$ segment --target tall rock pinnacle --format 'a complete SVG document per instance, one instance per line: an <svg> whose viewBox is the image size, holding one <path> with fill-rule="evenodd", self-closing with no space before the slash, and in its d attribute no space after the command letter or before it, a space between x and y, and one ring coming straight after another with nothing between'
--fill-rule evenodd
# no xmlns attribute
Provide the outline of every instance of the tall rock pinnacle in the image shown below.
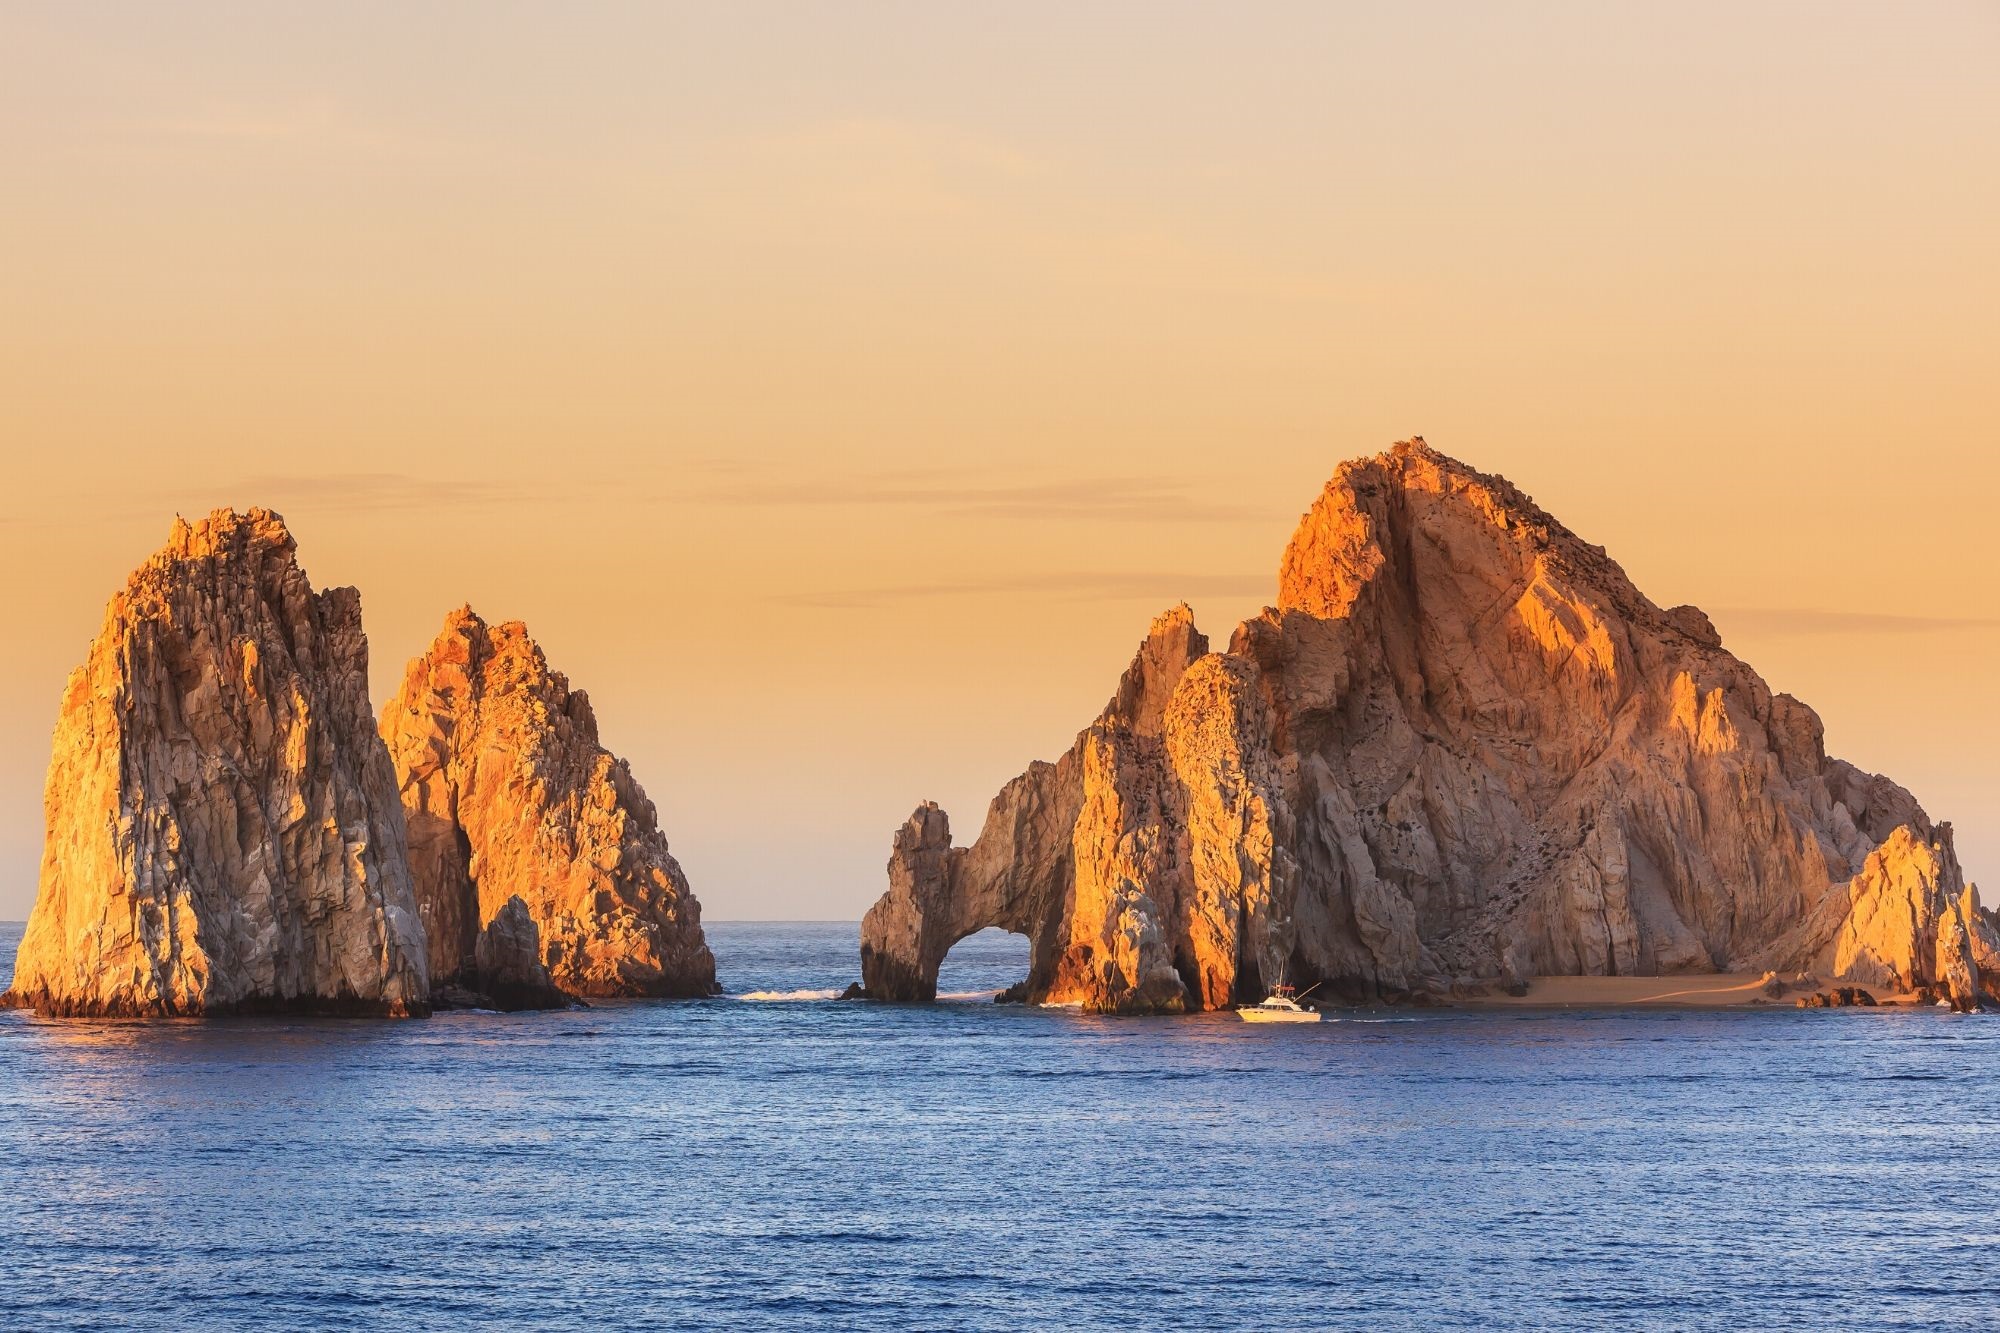
<svg viewBox="0 0 2000 1333"><path fill-rule="evenodd" d="M715 964L702 936L699 906L668 846L652 805L626 765L601 746L589 698L551 668L520 622L490 626L467 607L452 613L429 651L410 662L401 691L380 720L406 806L413 872L435 977L528 1005L553 988L578 996L703 996L715 991Z"/></svg>
<svg viewBox="0 0 2000 1333"><path fill-rule="evenodd" d="M9 1002L57 1015L136 1016L281 1011L413 1014L427 1011L425 948L405 858L403 821L393 770L373 723L358 594L351 587L314 592L278 514L219 510L194 525L178 520L167 543L109 603L102 629L65 689L46 788L47 833L37 898L20 948Z"/></svg>

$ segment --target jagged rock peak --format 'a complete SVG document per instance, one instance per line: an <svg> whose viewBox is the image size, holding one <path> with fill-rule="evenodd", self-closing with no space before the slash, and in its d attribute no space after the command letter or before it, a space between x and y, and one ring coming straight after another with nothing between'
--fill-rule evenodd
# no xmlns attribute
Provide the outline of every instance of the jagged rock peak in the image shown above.
<svg viewBox="0 0 2000 1333"><path fill-rule="evenodd" d="M1344 615L1365 589L1381 575L1393 550L1392 535L1446 523L1470 525L1482 540L1481 555L1505 555L1501 563L1518 569L1539 560L1616 588L1621 600L1643 603L1653 617L1660 614L1638 592L1603 548L1583 541L1506 478L1484 473L1443 454L1416 436L1379 455L1342 462L1295 530L1280 564L1279 607L1329 618Z"/></svg>
<svg viewBox="0 0 2000 1333"><path fill-rule="evenodd" d="M1101 721L1119 723L1145 734L1159 733L1169 697L1189 665L1209 651L1208 639L1196 628L1192 609L1184 601L1156 617L1120 682L1119 688L1101 716Z"/></svg>
<svg viewBox="0 0 2000 1333"><path fill-rule="evenodd" d="M941 844L942 811L897 846L888 892L863 925L864 984L888 998L922 998L949 944L967 930L998 924L1031 936L1030 998L1114 1010L1213 1006L1254 994L1274 969L1353 998L1445 993L1456 983L1556 974L1628 974L1796 967L1868 984L1938 985L1970 1004L2000 947L2000 926L1964 886L1946 824L1934 824L1905 789L1826 755L1819 717L1730 654L1698 608L1655 606L1602 549L1577 537L1509 481L1479 472L1413 438L1378 456L1342 463L1297 528L1281 559L1278 604L1236 628L1228 653L1211 654L1183 606L1156 621L1106 710L1057 764L1037 764L1001 791L971 848Z"/></svg>
<svg viewBox="0 0 2000 1333"><path fill-rule="evenodd" d="M381 727L394 761L409 828L412 867L435 973L441 982L488 993L498 985L488 960L505 956L505 982L517 995L545 982L548 1004L564 993L579 996L698 996L714 992L714 962L702 936L698 904L659 827L655 808L623 762L602 747L590 699L553 668L521 622L488 623L467 606L451 613L430 649L409 664L401 690L383 712ZM518 898L528 924L506 910Z"/></svg>
<svg viewBox="0 0 2000 1333"><path fill-rule="evenodd" d="M296 544L281 515L267 508L253 507L241 512L226 507L214 509L208 516L191 522L177 514L166 544L148 561L148 565L213 556L229 550L259 545L288 554L296 552Z"/></svg>
<svg viewBox="0 0 2000 1333"><path fill-rule="evenodd" d="M194 523L177 519L167 541L110 601L102 629L63 693L46 789L47 834L37 898L17 959L11 1002L62 1015L180 1015L273 1010L405 1014L425 1012L428 990L423 942L414 907L393 772L373 723L358 594L351 587L315 592L296 560L296 544L275 512L219 510Z"/></svg>

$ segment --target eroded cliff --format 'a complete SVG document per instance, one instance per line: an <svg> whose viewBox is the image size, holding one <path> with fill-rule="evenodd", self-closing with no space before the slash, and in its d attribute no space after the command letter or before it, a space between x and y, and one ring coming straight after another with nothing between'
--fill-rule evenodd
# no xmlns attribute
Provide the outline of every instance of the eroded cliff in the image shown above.
<svg viewBox="0 0 2000 1333"><path fill-rule="evenodd" d="M408 823L411 865L435 977L511 1005L559 1003L559 991L578 996L703 996L716 990L714 961L702 937L699 906L659 826L654 807L623 762L599 744L596 718L587 696L554 671L520 622L491 626L466 607L451 614L429 651L410 662L401 691L383 712L381 728L393 759Z"/></svg>
<svg viewBox="0 0 2000 1333"><path fill-rule="evenodd" d="M1215 1007L1256 995L1278 975L1355 999L1443 994L1455 983L1512 983L1533 976L1794 968L1872 984L1935 985L1970 1004L2000 961L2000 924L1963 882L1947 825L1933 823L1905 789L1825 755L1818 716L1732 656L1699 609L1656 607L1602 550L1575 537L1516 488L1414 442L1341 466L1299 526L1281 561L1277 605L1237 628L1227 653L1211 653L1184 606L1157 620L1107 709L1056 764L1037 764L999 793L973 845L953 849L944 812L923 806L896 838L888 890L863 922L863 986L875 998L929 999L944 952L971 930L997 925L1031 937L1030 1000L1126 1012Z"/></svg>
<svg viewBox="0 0 2000 1333"><path fill-rule="evenodd" d="M19 951L10 1002L58 1015L151 1016L277 1011L409 1014L425 1012L429 990L394 774L373 722L358 593L347 587L315 592L296 560L295 543L277 514L255 508L245 514L221 509L194 525L178 520L166 544L109 603L102 629L64 691L46 787L46 837L38 893Z"/></svg>

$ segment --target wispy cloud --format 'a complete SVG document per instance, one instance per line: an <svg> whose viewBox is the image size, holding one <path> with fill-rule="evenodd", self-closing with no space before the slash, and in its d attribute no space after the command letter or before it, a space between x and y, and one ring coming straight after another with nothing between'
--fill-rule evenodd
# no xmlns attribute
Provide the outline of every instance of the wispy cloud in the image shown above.
<svg viewBox="0 0 2000 1333"><path fill-rule="evenodd" d="M457 147L406 127L371 121L330 99L319 98L267 104L212 103L141 122L141 130L154 136L255 150L397 158L434 157Z"/></svg>
<svg viewBox="0 0 2000 1333"><path fill-rule="evenodd" d="M925 508L959 516L1108 521L1226 522L1268 518L1268 514L1253 506L1217 501L1198 495L1192 481L1154 477L1099 477L1025 483L972 477L962 473L931 472L885 476L762 481L747 479L706 489L694 497L712 503L752 506L825 506Z"/></svg>
<svg viewBox="0 0 2000 1333"><path fill-rule="evenodd" d="M1191 596L1255 596L1276 591L1271 575L1199 574L1141 574L1066 572L1058 573L910 583L867 588L808 591L773 596L770 600L784 605L836 609L870 608L915 601L1010 595L1043 597L1054 600L1108 602L1142 601L1162 603Z"/></svg>
<svg viewBox="0 0 2000 1333"><path fill-rule="evenodd" d="M2000 617L1928 617L1857 611L1780 608L1717 608L1712 617L1727 629L1744 632L1777 635L1907 634L2000 629Z"/></svg>
<svg viewBox="0 0 2000 1333"><path fill-rule="evenodd" d="M722 142L736 170L745 171L764 188L812 197L819 211L831 209L853 217L886 221L937 220L973 217L1049 169L1047 163L1016 145L949 126L872 117L848 117L793 126L776 132L728 138Z"/></svg>
<svg viewBox="0 0 2000 1333"><path fill-rule="evenodd" d="M255 474L207 489L235 504L267 504L277 508L296 502L327 510L381 510L443 507L462 508L508 504L548 498L547 489L497 482L434 478L398 473L373 472L333 474Z"/></svg>
<svg viewBox="0 0 2000 1333"><path fill-rule="evenodd" d="M342 129L330 106L321 104L315 106L257 110L241 107L209 107L202 110L159 118L147 124L154 133L169 137L251 143L285 144L346 138L348 132Z"/></svg>
<svg viewBox="0 0 2000 1333"><path fill-rule="evenodd" d="M833 159L844 172L858 160L882 160L901 164L920 163L935 167L953 163L994 175L1019 178L1042 174L1050 168L1046 159L1014 142L979 133L954 125L878 116L844 116L795 124L786 128L746 136L737 146L737 151L762 149L798 162L823 163Z"/></svg>

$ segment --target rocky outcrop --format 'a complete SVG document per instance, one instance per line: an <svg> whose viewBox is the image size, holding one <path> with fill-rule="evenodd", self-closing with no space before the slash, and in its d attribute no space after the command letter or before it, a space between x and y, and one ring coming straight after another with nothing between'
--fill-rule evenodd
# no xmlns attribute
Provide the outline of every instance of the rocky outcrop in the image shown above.
<svg viewBox="0 0 2000 1333"><path fill-rule="evenodd" d="M574 1007L580 1001L556 987L541 957L540 931L522 898L509 897L492 918L474 932L470 957L449 958L453 972L434 981L432 1001L439 1009L480 1009L508 1011Z"/></svg>
<svg viewBox="0 0 2000 1333"><path fill-rule="evenodd" d="M1655 606L1602 550L1577 538L1513 486L1409 441L1386 455L1342 465L1300 524L1281 562L1277 605L1237 628L1227 653L1211 653L1184 606L1157 620L1105 711L1056 764L1037 764L1001 791L973 845L954 849L943 812L926 805L896 837L888 890L863 922L863 987L874 998L929 999L944 952L970 931L996 925L1031 937L1030 999L1120 1012L1212 1007L1258 995L1277 976L1355 999L1438 995L1487 983L1514 988L1533 975L1805 970L1869 985L1941 986L1969 1005L2000 961L2000 924L1963 882L1946 824L1933 823L1905 789L1825 755L1819 718L1729 653L1699 609Z"/></svg>
<svg viewBox="0 0 2000 1333"><path fill-rule="evenodd" d="M110 602L102 629L64 691L46 789L46 838L38 894L18 955L9 1002L70 1016L151 1016L283 1011L405 1015L425 1012L429 987L393 770L373 723L358 594L350 587L314 592L280 516L255 508L244 515L222 509L193 525L177 520L168 542Z"/></svg>
<svg viewBox="0 0 2000 1333"><path fill-rule="evenodd" d="M703 996L716 991L714 962L702 936L698 904L658 825L655 809L624 763L602 748L590 700L550 666L519 622L491 626L465 607L453 613L429 651L410 662L401 691L385 710L380 725L393 759L409 829L410 859L433 972L439 981L508 1005L561 1003L564 996Z"/></svg>
<svg viewBox="0 0 2000 1333"><path fill-rule="evenodd" d="M1901 825L1868 854L1854 877L1821 897L1804 919L1756 956L1783 961L1804 958L1826 961L1829 974L1860 984L1911 990L1935 989L1963 1009L1992 1003L1987 987L2000 975L2000 922L1980 905L1976 888L1964 885L1947 832L1926 842L1911 825Z"/></svg>

